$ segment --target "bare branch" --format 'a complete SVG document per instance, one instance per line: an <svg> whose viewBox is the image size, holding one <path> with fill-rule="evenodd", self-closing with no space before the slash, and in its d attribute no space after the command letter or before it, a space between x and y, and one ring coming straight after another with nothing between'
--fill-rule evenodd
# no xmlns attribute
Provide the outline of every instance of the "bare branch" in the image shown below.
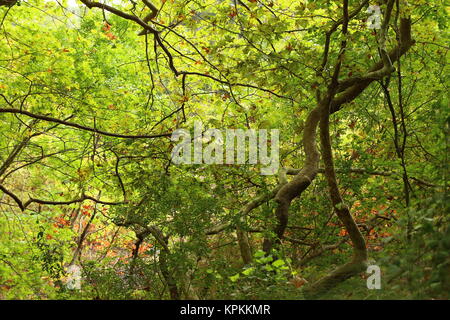
<svg viewBox="0 0 450 320"><path fill-rule="evenodd" d="M166 133L151 135L130 135L113 133L85 126L75 123L51 117L44 115L40 115L32 113L27 111L11 108L0 108L0 113L5 113L20 114L25 115L32 118L60 124L71 127L86 131L93 132L101 135L127 139L150 139L163 137L167 137L171 136L171 133Z"/></svg>
<svg viewBox="0 0 450 320"><path fill-rule="evenodd" d="M72 200L64 201L53 201L31 198L25 202L21 201L18 196L17 196L2 185L0 183L0 190L2 191L13 199L22 211L25 211L30 204L35 203L43 205L68 205L76 203L84 202L86 200L90 200L96 203L107 205L115 205L126 204L126 201L118 202L112 202L99 200L87 195L83 194L80 198Z"/></svg>

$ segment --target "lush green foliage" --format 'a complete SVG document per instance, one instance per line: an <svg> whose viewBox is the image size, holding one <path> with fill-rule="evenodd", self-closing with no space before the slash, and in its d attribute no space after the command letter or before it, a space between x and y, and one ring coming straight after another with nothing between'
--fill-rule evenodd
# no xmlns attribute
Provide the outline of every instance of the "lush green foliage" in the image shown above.
<svg viewBox="0 0 450 320"><path fill-rule="evenodd" d="M142 18L151 11L142 1L104 1L129 17L77 2L29 0L0 8L0 187L0 299L162 299L175 298L226 299L304 299L302 289L352 257L352 243L330 200L328 186L322 172L290 207L289 222L283 240L269 255L261 251L264 239L275 239L277 202L269 197L243 216L241 208L261 195L269 195L278 183L277 176L260 176L260 165L175 165L171 160L170 133L181 127L193 131L194 121L202 121L206 128L280 129L280 166L302 168L306 157L301 142L309 112L315 107L318 92L324 94L340 57L341 39L348 43L338 80L363 76L380 58L376 31L366 26L368 4L380 4L384 13L387 1L349 1L350 13L365 4L349 22L347 35L341 33L343 1L215 1L154 0L159 15L148 24L159 32L140 36ZM448 197L448 155L450 126L448 89L448 10L443 1L396 1L385 46L392 48L398 44L400 18L411 17L414 46L394 63L395 72L374 82L330 117L330 127L334 161L341 193L367 243L370 263L382 268L382 290L367 290L364 272L329 291L325 298L394 299L447 298L450 291L450 239ZM75 264L83 268L81 289L67 289L67 266ZM253 261L243 264L240 249L243 233L248 239ZM138 137L164 134L163 138ZM329 52L324 54L329 33ZM328 32L337 21L336 32Z"/></svg>

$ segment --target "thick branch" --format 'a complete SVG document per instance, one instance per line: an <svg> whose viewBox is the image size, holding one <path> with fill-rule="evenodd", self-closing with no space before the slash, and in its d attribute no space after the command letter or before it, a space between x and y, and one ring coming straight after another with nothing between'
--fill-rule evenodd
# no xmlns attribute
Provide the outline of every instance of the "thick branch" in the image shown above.
<svg viewBox="0 0 450 320"><path fill-rule="evenodd" d="M155 18L158 13L158 9L150 2L147 0L143 0L144 4L152 11L142 20L146 23L147 23L151 21ZM147 29L145 29L138 34L139 35L144 35L149 32Z"/></svg>
<svg viewBox="0 0 450 320"><path fill-rule="evenodd" d="M157 34L157 31L150 26L145 22L138 17L134 15L128 14L111 6L107 5L106 4L93 1L85 0L80 0L81 2L91 9L95 7L107 11L123 18L129 20L133 21L141 26L148 31L154 34Z"/></svg>
<svg viewBox="0 0 450 320"><path fill-rule="evenodd" d="M338 92L342 93L333 99L331 107L331 114L339 110L342 104L349 103L361 94L373 81L378 80L388 75L392 71L387 72L389 68L386 68L383 60L381 60L372 67L365 76L349 78L339 82ZM388 53L388 57L391 63L393 63L398 60L408 51L415 42L411 36L411 20L408 18L402 18L400 24L400 41L398 45Z"/></svg>

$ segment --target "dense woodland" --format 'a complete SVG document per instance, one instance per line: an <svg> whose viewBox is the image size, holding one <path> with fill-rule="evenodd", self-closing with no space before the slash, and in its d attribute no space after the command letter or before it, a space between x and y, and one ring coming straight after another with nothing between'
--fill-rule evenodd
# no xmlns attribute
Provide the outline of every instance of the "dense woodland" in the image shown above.
<svg viewBox="0 0 450 320"><path fill-rule="evenodd" d="M0 299L448 299L450 291L450 243L448 187L449 112L448 9L444 0L329 0L307 1L271 0L0 0ZM176 143L171 136L178 128L192 133L198 121L206 129L279 130L279 144L269 138L269 149L279 149L279 165L276 174L261 174L262 163L174 163L172 156ZM368 266L380 267L381 288L369 288Z"/></svg>

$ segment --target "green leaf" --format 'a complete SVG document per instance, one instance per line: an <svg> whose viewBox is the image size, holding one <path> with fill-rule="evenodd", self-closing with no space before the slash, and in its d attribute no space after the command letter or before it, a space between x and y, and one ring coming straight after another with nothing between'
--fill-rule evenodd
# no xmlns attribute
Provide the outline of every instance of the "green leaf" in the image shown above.
<svg viewBox="0 0 450 320"><path fill-rule="evenodd" d="M251 268L248 268L241 273L245 275L247 276L253 273L255 269L254 267L249 267Z"/></svg>
<svg viewBox="0 0 450 320"><path fill-rule="evenodd" d="M275 261L271 264L276 268L278 268L286 264L285 263L283 260L279 259Z"/></svg>
<svg viewBox="0 0 450 320"><path fill-rule="evenodd" d="M229 278L232 282L236 282L240 277L240 274L235 274L237 275L231 276Z"/></svg>

